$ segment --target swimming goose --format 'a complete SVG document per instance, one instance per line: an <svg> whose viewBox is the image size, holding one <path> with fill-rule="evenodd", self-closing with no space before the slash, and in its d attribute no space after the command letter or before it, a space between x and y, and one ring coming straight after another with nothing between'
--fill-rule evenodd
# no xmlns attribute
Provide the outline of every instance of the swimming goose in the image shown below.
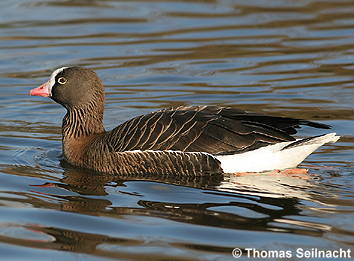
<svg viewBox="0 0 354 261"><path fill-rule="evenodd" d="M326 143L337 141L340 137L333 133L301 139L296 139L292 136L300 125L305 125L317 128L330 129L328 125L305 120L282 117L268 116L262 114L252 113L233 108L213 106L183 106L166 109L139 116L127 121L110 131L105 131L103 124L104 102L104 88L96 73L89 69L80 67L63 67L54 71L47 82L38 87L31 90L29 95L49 97L66 108L67 112L63 119L62 126L62 136L63 154L66 161L75 166L86 168L100 172L123 175L130 174L213 175L238 172L259 172L294 168L316 149Z"/></svg>

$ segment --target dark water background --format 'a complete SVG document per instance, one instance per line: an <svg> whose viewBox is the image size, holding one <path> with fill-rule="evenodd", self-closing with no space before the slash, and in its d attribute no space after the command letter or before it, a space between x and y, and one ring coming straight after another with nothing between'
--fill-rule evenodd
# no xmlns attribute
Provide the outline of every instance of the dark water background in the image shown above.
<svg viewBox="0 0 354 261"><path fill-rule="evenodd" d="M0 260L103 260L107 258L126 260L235 260L231 254L232 248L281 249L311 248L328 249L354 249L354 134L354 1L293 0L187 0L116 1L62 0L5 0L0 2ZM316 120L333 125L333 130L344 137L337 143L324 146L304 162L311 174L307 179L254 175L243 177L226 176L219 180L195 179L165 179L161 177L117 177L98 175L70 167L61 161L61 143L60 128L64 109L48 99L27 96L28 91L46 80L53 70L64 65L80 65L94 68L105 83L107 93L105 122L107 130L134 116L172 105L225 105L258 112ZM305 128L298 135L317 135L324 131ZM49 187L35 187L44 183Z"/></svg>

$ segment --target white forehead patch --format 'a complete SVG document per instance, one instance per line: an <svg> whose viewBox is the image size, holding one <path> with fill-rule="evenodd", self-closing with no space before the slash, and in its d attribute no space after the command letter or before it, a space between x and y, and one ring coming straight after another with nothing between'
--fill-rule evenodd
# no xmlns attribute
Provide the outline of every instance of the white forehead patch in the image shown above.
<svg viewBox="0 0 354 261"><path fill-rule="evenodd" d="M65 69L70 68L68 67L62 67L57 69L51 74L50 78L47 83L48 83L48 89L51 96L51 92L53 85L54 87L55 81L55 79L57 75Z"/></svg>

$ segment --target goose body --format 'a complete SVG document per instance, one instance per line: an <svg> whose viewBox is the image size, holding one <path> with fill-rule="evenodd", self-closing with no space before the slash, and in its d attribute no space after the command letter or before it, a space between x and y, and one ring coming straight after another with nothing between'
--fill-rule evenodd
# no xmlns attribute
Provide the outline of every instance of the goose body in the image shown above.
<svg viewBox="0 0 354 261"><path fill-rule="evenodd" d="M316 149L326 143L336 141L340 138L333 133L297 140L292 136L301 125L306 125L311 127L329 129L328 125L304 120L281 117L277 117L247 112L238 109L213 106L183 106L165 109L136 117L107 132L103 126L104 96L104 89L100 80L94 72L88 69L79 67L64 67L54 71L48 81L42 85L30 91L30 95L49 97L66 108L67 112L62 122L62 138L64 158L73 165L105 173L128 174L208 175L220 174L226 172L258 172L276 169L294 168Z"/></svg>

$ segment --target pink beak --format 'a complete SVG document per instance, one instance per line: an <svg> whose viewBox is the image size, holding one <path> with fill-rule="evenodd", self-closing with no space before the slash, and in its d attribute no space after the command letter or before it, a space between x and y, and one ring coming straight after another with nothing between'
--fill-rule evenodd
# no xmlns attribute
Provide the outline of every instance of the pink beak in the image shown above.
<svg viewBox="0 0 354 261"><path fill-rule="evenodd" d="M49 89L49 83L47 82L43 84L38 87L31 90L29 94L33 96L39 96L48 97L50 96Z"/></svg>

